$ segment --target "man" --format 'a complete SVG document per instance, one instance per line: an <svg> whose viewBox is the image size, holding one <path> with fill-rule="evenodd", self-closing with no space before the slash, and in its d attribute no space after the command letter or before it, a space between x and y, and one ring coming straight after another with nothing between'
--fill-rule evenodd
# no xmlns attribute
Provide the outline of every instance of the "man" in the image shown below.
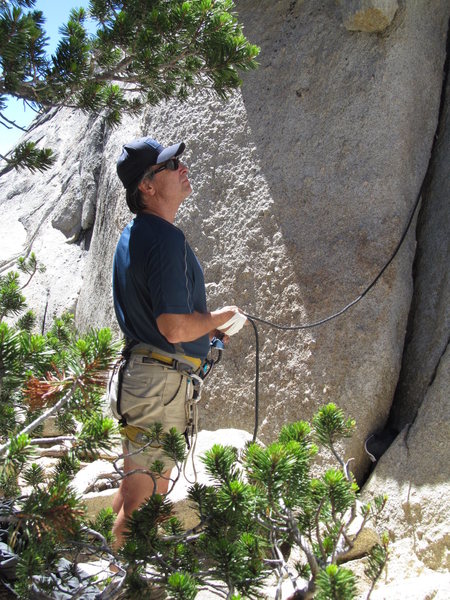
<svg viewBox="0 0 450 600"><path fill-rule="evenodd" d="M175 426L182 434L186 428L186 405L192 398L193 388L189 375L197 373L209 352L210 338L219 330L231 335L239 331L246 319L235 305L211 312L207 310L203 272L182 231L173 224L178 208L192 191L188 176L188 167L178 159L186 147L182 142L165 148L152 138L141 138L125 145L117 163L117 172L126 190L127 205L136 217L123 231L115 251L113 271L113 293L116 316L132 350L123 373L119 405L113 408L124 426L124 474L139 470L124 478L112 506L118 516L113 530L119 547L122 542L127 517L156 491L164 495L168 489L170 471L173 466L158 447L145 445L143 434L152 423L160 422L166 431ZM156 459L162 460L168 468L161 478L149 476L148 469Z"/></svg>

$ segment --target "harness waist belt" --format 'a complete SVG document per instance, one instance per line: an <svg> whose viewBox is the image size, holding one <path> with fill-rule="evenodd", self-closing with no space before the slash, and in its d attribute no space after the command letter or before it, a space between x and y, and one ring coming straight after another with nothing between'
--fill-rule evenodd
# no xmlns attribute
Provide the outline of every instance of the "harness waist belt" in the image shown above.
<svg viewBox="0 0 450 600"><path fill-rule="evenodd" d="M164 354L159 350L154 350L151 346L141 345L141 344L132 349L131 355L141 355L165 364L169 366L173 366L177 363L185 364L191 367L195 370L198 370L204 362L201 358L193 357L187 355L177 354L172 355L168 354Z"/></svg>

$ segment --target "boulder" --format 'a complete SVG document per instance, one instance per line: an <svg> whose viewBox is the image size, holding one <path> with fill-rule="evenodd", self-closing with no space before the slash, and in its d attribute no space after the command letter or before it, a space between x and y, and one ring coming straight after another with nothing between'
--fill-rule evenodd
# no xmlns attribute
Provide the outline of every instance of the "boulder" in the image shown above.
<svg viewBox="0 0 450 600"><path fill-rule="evenodd" d="M371 600L405 600L406 597L409 600L447 600L450 596L450 579L448 574L429 572L423 572L419 577L413 578L408 577L392 583L374 591L371 595Z"/></svg>
<svg viewBox="0 0 450 600"><path fill-rule="evenodd" d="M316 3L267 2L263 11L255 11L252 2L239 2L238 9L248 37L262 46L260 69L245 76L243 88L226 105L212 98L196 97L181 106L174 100L146 110L139 122L126 120L122 129L113 131L105 148L98 203L89 259L76 313L79 325L114 323L110 284L112 256L120 229L130 217L114 164L124 140L147 132L167 142L184 139L194 194L181 208L176 223L182 227L204 267L210 308L234 302L247 312L287 326L312 323L341 309L363 291L387 262L404 229L426 173L438 117L448 15L448 3L437 2L433 11L422 1L406 5L395 27L382 40L374 36L356 35L339 26L340 12L334 2ZM285 422L311 417L319 405L333 400L357 420L357 434L346 446L347 457L355 457L355 471L360 478L367 467L362 445L367 435L386 423L398 379L412 291L415 238L411 230L398 256L369 295L341 317L322 326L291 333L261 326L260 436L270 440ZM255 349L252 327L232 340L215 375L205 387L201 426L206 429L237 426L253 430Z"/></svg>
<svg viewBox="0 0 450 600"><path fill-rule="evenodd" d="M71 485L76 492L81 495L92 491L98 481L102 479L106 479L110 482L114 480L117 473L114 468L112 462L104 460L96 460L95 462L89 463L79 470L73 479Z"/></svg>
<svg viewBox="0 0 450 600"><path fill-rule="evenodd" d="M383 525L390 534L390 556L385 577L377 598L401 598L393 592L392 596L384 590L384 585L394 586L406 576L411 580L434 573L447 573L450 566L450 507L446 499L450 493L450 466L448 458L448 441L450 437L450 417L448 409L448 391L450 387L450 352L448 348L439 364L436 376L412 425L406 427L382 458L364 488L364 494L387 493L388 501L383 517ZM436 597L418 595L416 591L412 598ZM402 597L411 597L405 592Z"/></svg>
<svg viewBox="0 0 450 600"><path fill-rule="evenodd" d="M83 494L82 497L83 502L86 508L86 514L89 518L94 519L102 509L112 508L114 498L117 492L117 489L111 488L101 491L96 491Z"/></svg>

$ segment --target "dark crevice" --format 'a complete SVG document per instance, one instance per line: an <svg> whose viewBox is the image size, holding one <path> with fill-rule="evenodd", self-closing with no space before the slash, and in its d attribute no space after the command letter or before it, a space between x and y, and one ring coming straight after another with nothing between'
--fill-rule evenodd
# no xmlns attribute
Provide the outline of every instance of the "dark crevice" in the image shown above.
<svg viewBox="0 0 450 600"><path fill-rule="evenodd" d="M428 387L431 387L433 384L442 359L447 349L450 342L450 338L448 338L445 346L439 357L439 359L436 363L434 370L431 375L430 381Z"/></svg>
<svg viewBox="0 0 450 600"><path fill-rule="evenodd" d="M85 251L89 251L92 238L93 230L93 226L88 229L80 231L79 235L76 240L75 243L80 246L81 249Z"/></svg>

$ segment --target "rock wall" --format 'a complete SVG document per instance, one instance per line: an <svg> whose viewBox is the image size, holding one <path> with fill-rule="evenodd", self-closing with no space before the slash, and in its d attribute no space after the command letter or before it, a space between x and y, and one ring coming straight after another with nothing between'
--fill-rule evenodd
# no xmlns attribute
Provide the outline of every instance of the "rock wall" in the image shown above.
<svg viewBox="0 0 450 600"><path fill-rule="evenodd" d="M378 273L400 238L426 172L437 122L442 84L448 9L444 3L418 2L400 5L390 26L381 34L350 32L342 25L342 9L333 2L261 2L256 11L253 2L243 1L237 5L248 37L261 46L260 69L246 76L242 90L227 105L201 94L182 106L175 101L147 110L139 121L128 120L109 136L103 155L96 220L85 279L77 307L79 324L110 324L114 319L109 298L111 256L120 229L129 217L114 169L122 141L148 132L165 141L185 140L194 193L179 212L178 220L204 265L211 308L234 302L248 312L284 324L310 323L334 312L353 300ZM349 444L348 453L355 457L359 475L366 469L362 448L366 435L386 423L398 379L412 291L412 267L416 241L412 230L399 254L375 288L358 305L328 325L291 334L262 327L260 435L267 440L288 420L310 417L318 405L333 399L357 419L359 432ZM201 423L205 428L242 426L253 429L254 342L250 328L230 345L223 368L209 384Z"/></svg>
<svg viewBox="0 0 450 600"><path fill-rule="evenodd" d="M3 272L13 266L19 256L28 255L32 250L46 266L46 272L36 277L27 289L27 295L38 315L40 328L51 322L52 318L64 310L74 311L76 306L83 279L84 267L95 215L98 187L99 166L102 158L104 128L101 119L89 118L81 114L66 109L52 111L35 121L33 129L25 138L53 148L57 154L56 164L49 171L31 173L25 170L9 173L0 179L0 200L2 212L0 223L0 268Z"/></svg>
<svg viewBox="0 0 450 600"><path fill-rule="evenodd" d="M106 326L116 327L111 298L111 259L120 230L130 218L114 165L124 142L148 133L167 143L183 139L194 191L176 217L204 266L210 308L235 302L247 312L285 325L312 323L343 308L366 288L390 257L404 229L427 173L416 237L415 222L396 258L367 296L340 317L324 325L288 333L261 325L260 437L268 442L285 422L311 417L319 405L332 400L357 420L357 433L344 450L355 459L354 470L361 481L369 465L362 446L367 435L387 424L398 429L411 422L377 466L366 489L390 494L389 529L394 542L391 570L378 597L404 598L393 580L404 570L413 578L445 569L446 513L438 514L439 498L448 496L447 415L449 314L448 309L449 157L449 104L440 106L450 8L446 0L345 0L263 1L239 0L237 7L248 38L261 46L260 69L245 76L242 89L226 104L202 92L184 104L173 101L146 110L137 118L125 117L119 129L106 129L100 120L66 110L52 111L38 122L28 138L53 146L58 152L57 164L45 174L11 173L0 179L0 270L11 268L15 259L33 249L48 268L31 282L27 294L44 328L63 309L75 310L79 327ZM251 326L230 342L223 361L205 388L201 424L204 429L235 427L253 431L254 340ZM376 8L377 34L362 29L374 18ZM439 116L441 123L431 165L430 157ZM407 585L422 599L414 578Z"/></svg>
<svg viewBox="0 0 450 600"><path fill-rule="evenodd" d="M387 261L405 226L428 166L439 113L448 15L448 3L422 0L389 8L389 24L381 34L349 31L342 23L360 5L330 0L260 2L256 9L252 0L241 0L237 7L248 37L261 46L260 69L245 76L243 88L227 104L201 92L184 105L174 100L147 110L138 118L126 117L121 126L111 132L98 120L65 110L52 112L31 132L31 138L53 145L58 151L57 165L45 174L9 174L0 181L5 239L13 238L2 263L5 268L31 247L47 264L47 273L33 281L29 293L40 315L48 320L64 308L75 310L79 327L116 326L111 303L111 268L113 251L121 228L130 218L114 165L124 141L149 133L166 143L184 139L194 192L179 212L178 221L204 265L210 308L234 302L250 313L283 324L309 324L342 308L361 293ZM347 454L355 457L355 470L360 478L368 466L362 444L368 434L386 424L398 378L411 299L415 237L412 229L396 259L364 300L337 319L320 327L289 333L261 326L260 437L269 441L285 422L310 417L319 405L333 400L358 420L358 434L348 443ZM230 343L224 362L206 389L201 425L206 428L241 426L253 431L254 341L251 327Z"/></svg>

